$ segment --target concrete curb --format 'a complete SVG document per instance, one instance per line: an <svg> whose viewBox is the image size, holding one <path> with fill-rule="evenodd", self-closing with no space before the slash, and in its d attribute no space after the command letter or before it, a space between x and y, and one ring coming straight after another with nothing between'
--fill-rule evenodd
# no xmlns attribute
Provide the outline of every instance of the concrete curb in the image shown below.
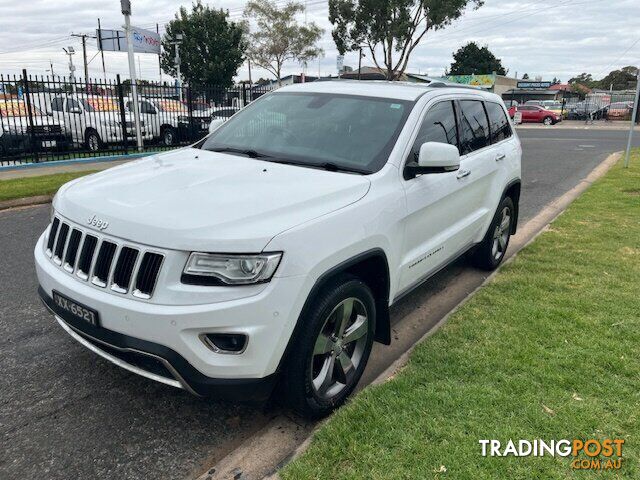
<svg viewBox="0 0 640 480"><path fill-rule="evenodd" d="M414 349L421 343L437 332L439 328L447 322L449 318L473 297L477 292L494 279L504 265L511 263L522 249L534 242L536 238L546 230L550 224L564 212L570 204L598 179L602 176L619 161L624 152L617 152L610 155L576 186L549 204L532 219L527 222L518 232L511 241L510 248L515 250L505 262L495 271L491 274L463 300L441 319L433 328L414 343L412 347L408 350L374 380L369 385L375 385L382 384L391 379L407 364ZM288 459L287 464L302 454L309 446L317 429L321 427L324 421L313 428L312 432ZM277 472L265 478L269 480L278 480Z"/></svg>
<svg viewBox="0 0 640 480"><path fill-rule="evenodd" d="M3 201L0 201L0 211L14 208L32 206L50 203L53 199L53 195L41 195L39 196L27 197Z"/></svg>

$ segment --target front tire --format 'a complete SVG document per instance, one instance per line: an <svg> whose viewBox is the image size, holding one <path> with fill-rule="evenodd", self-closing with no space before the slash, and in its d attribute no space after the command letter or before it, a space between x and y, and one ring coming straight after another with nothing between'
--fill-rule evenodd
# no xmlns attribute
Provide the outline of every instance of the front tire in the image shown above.
<svg viewBox="0 0 640 480"><path fill-rule="evenodd" d="M482 269L491 271L496 269L500 264L504 258L509 244L513 222L515 218L515 209L513 201L510 197L505 197L501 201L487 232L482 242L478 245L473 253L472 261L475 266Z"/></svg>
<svg viewBox="0 0 640 480"><path fill-rule="evenodd" d="M543 124L548 126L553 125L554 122L552 117L551 117L548 116L543 119Z"/></svg>
<svg viewBox="0 0 640 480"><path fill-rule="evenodd" d="M359 279L349 274L340 277L314 299L311 307L301 320L304 328L297 337L295 346L288 359L288 363L283 379L284 394L288 404L301 415L308 418L322 418L344 403L356 386L362 375L371 351L374 337L376 316L374 297L369 287Z"/></svg>
<svg viewBox="0 0 640 480"><path fill-rule="evenodd" d="M164 146L172 146L176 143L177 139L177 134L176 130L172 127L167 127L162 130L162 142Z"/></svg>
<svg viewBox="0 0 640 480"><path fill-rule="evenodd" d="M102 142L100 137L96 131L91 130L86 133L85 138L85 143L86 147L89 151L94 152L101 150Z"/></svg>

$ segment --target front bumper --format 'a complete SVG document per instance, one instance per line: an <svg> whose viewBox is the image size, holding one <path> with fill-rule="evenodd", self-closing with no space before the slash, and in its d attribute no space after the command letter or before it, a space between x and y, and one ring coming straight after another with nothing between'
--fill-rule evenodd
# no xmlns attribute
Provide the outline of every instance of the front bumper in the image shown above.
<svg viewBox="0 0 640 480"><path fill-rule="evenodd" d="M218 379L207 377L197 370L178 353L167 347L92 325L69 314L54 303L52 298L40 287L38 292L43 302L66 332L82 345L115 364L132 372L158 382L186 390L196 395L239 401L264 401L268 399L277 381L277 375L273 374L263 378L253 379Z"/></svg>
<svg viewBox="0 0 640 480"><path fill-rule="evenodd" d="M135 354L156 358L165 370L169 370L173 386L180 386L201 395L235 398L261 397L274 385L275 376L309 290L309 278L305 276L275 278L259 290L246 291L248 296L214 300L211 292L228 293L223 287L195 287L187 285L176 285L170 296L156 292L152 301L131 298L81 280L57 265L44 252L45 232L38 241L34 254L41 295L46 304L56 317L84 339L100 349L118 358ZM247 348L240 354L215 353L199 336L205 333L239 333L248 336ZM96 310L100 319L98 327L80 322L54 305L51 298L54 290ZM156 290L169 288L168 277L173 269L169 253ZM196 303L197 296L206 299L207 303ZM189 299L189 304L179 303L180 299ZM159 298L164 298L166 302L156 303Z"/></svg>

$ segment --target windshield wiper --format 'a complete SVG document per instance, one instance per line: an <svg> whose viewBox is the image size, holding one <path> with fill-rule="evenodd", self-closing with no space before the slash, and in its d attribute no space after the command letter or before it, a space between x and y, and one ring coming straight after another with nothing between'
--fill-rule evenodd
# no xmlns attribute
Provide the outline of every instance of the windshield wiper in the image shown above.
<svg viewBox="0 0 640 480"><path fill-rule="evenodd" d="M251 149L245 149L230 147L219 147L217 148L211 148L206 150L216 152L229 153L233 153L245 155L251 158L272 158L271 156Z"/></svg>
<svg viewBox="0 0 640 480"><path fill-rule="evenodd" d="M356 173L365 174L372 173L367 170L354 167L343 166L332 162L322 162L324 163L313 164L309 164L310 166L323 169L328 171L337 172L349 172Z"/></svg>

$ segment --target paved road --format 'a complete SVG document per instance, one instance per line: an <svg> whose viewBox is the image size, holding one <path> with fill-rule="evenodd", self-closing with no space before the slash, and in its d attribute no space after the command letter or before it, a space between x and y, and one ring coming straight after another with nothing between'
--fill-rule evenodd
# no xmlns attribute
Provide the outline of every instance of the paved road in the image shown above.
<svg viewBox="0 0 640 480"><path fill-rule="evenodd" d="M46 226L49 208L45 206L0 213L0 283L3 295L0 305L0 437L3 447L0 451L0 478L38 478L57 479L80 478L140 478L173 479L193 476L266 422L268 414L249 407L208 402L128 373L98 358L70 339L44 310L36 296L36 283L31 256L37 237ZM524 147L523 170L522 220L530 218L544 205L572 187L612 151L621 150L624 145L624 132L573 131L547 129L520 131ZM393 310L396 317L417 308L422 298L454 281L457 274L444 272L432 285L428 285Z"/></svg>

